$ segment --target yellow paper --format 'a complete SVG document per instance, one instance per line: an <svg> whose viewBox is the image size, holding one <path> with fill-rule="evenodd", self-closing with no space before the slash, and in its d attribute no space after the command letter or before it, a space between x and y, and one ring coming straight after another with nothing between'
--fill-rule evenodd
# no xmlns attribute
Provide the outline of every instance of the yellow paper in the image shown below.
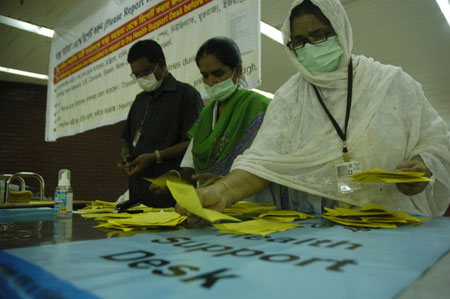
<svg viewBox="0 0 450 299"><path fill-rule="evenodd" d="M159 186L160 187L166 187L167 185L167 179L162 177L158 177L156 178L143 178L146 180L150 182L155 185Z"/></svg>
<svg viewBox="0 0 450 299"><path fill-rule="evenodd" d="M33 195L33 194L31 191L27 190L19 191L15 191L11 190L10 192L9 190L9 203L29 203Z"/></svg>
<svg viewBox="0 0 450 299"><path fill-rule="evenodd" d="M396 183L406 183L421 182L432 181L431 179L424 177L396 177L376 176L368 176L366 177L360 178L356 178L352 181L355 182L359 182L368 183L375 182Z"/></svg>
<svg viewBox="0 0 450 299"><path fill-rule="evenodd" d="M421 222L426 220L426 218L421 218L415 217L403 212L395 212L394 215L395 217L400 218L405 220L409 223L413 224L415 223L419 224Z"/></svg>
<svg viewBox="0 0 450 299"><path fill-rule="evenodd" d="M418 225L423 219L415 217L403 212L390 211L381 205L375 204L368 204L358 210L354 209L338 208L334 209L326 208L327 213L323 214L324 218L344 225L361 226L370 227L393 228L397 227L396 223L404 225Z"/></svg>
<svg viewBox="0 0 450 299"><path fill-rule="evenodd" d="M386 171L376 168L375 169L363 171L359 173L355 174L351 176L354 182L375 182L398 183L408 183L415 182L434 181L424 176L424 173L414 172L392 172Z"/></svg>
<svg viewBox="0 0 450 299"><path fill-rule="evenodd" d="M298 219L298 218L294 216L295 217L283 216L263 216L265 217L258 216L260 217L255 217L255 219L263 219L263 220L279 222L286 223L292 222Z"/></svg>
<svg viewBox="0 0 450 299"><path fill-rule="evenodd" d="M421 177L425 175L425 173L413 172L392 172L383 170L376 168L375 168L371 170L366 170L353 175L351 176L354 177L359 177L367 175L383 175L402 176L410 176Z"/></svg>
<svg viewBox="0 0 450 299"><path fill-rule="evenodd" d="M240 221L239 219L229 216L225 215L214 210L208 209L203 208L199 200L195 189L192 185L170 181L167 181L167 185L172 195L179 205L180 205L184 208L193 214L197 216L207 220L213 222L220 220L225 220Z"/></svg>
<svg viewBox="0 0 450 299"><path fill-rule="evenodd" d="M80 209L76 212L82 213L86 213L90 214L95 213L101 214L99 213L109 213L114 212L116 211L114 207L104 207L98 208L100 207L94 208L86 207L82 209Z"/></svg>
<svg viewBox="0 0 450 299"><path fill-rule="evenodd" d="M384 207L380 205L371 203L373 204L368 204L363 206L360 210L361 211L375 211L373 210L387 212L389 211Z"/></svg>
<svg viewBox="0 0 450 299"><path fill-rule="evenodd" d="M270 211L275 210L277 209L275 205L270 203L258 203L252 202L240 201L229 207L227 207L224 211L225 214L232 216L237 216L252 215L264 213Z"/></svg>
<svg viewBox="0 0 450 299"><path fill-rule="evenodd" d="M114 207L116 205L115 202L110 202L98 200L95 200L90 202L90 206L95 207L93 206L110 207Z"/></svg>
<svg viewBox="0 0 450 299"><path fill-rule="evenodd" d="M380 223L363 223L355 221L353 221L345 219L337 218L339 217L328 216L324 214L323 217L332 221L335 222L345 225L356 226L370 227L389 228L396 228L398 227L394 224Z"/></svg>
<svg viewBox="0 0 450 299"><path fill-rule="evenodd" d="M358 216L377 215L385 215L389 214L388 212L378 211L364 211L353 209L340 208L332 209L325 207L325 208L328 212L329 213L334 216Z"/></svg>
<svg viewBox="0 0 450 299"><path fill-rule="evenodd" d="M273 210L259 215L259 217L272 216L296 216L296 218L301 219L314 218L314 217L296 210Z"/></svg>
<svg viewBox="0 0 450 299"><path fill-rule="evenodd" d="M105 221L105 222L98 225L95 227L103 228L107 228L116 229L124 231L128 231L139 230L150 228L166 227L170 226L173 227L185 221L187 218L186 216L182 216L175 212L146 212L148 213L134 214L125 214L129 216L127 218L123 217L119 218L115 217L105 217L106 215L96 218L96 220ZM113 214L116 215L123 215L121 214Z"/></svg>
<svg viewBox="0 0 450 299"><path fill-rule="evenodd" d="M118 223L129 226L136 226L157 225L161 225L167 223L173 223L175 219L177 223L180 216L184 221L185 217L175 212L160 213L156 212L151 212L149 213L136 214L136 216L129 218L120 219L114 220Z"/></svg>
<svg viewBox="0 0 450 299"><path fill-rule="evenodd" d="M187 183L186 181L181 179L175 178L171 176L159 176L161 177L153 178L143 178L146 180L157 186L162 187L167 187L167 181L171 181L178 182Z"/></svg>
<svg viewBox="0 0 450 299"><path fill-rule="evenodd" d="M132 217L132 214L124 213L85 213L87 214L82 214L80 215L84 218L95 218L96 220L100 220L114 218L128 218Z"/></svg>

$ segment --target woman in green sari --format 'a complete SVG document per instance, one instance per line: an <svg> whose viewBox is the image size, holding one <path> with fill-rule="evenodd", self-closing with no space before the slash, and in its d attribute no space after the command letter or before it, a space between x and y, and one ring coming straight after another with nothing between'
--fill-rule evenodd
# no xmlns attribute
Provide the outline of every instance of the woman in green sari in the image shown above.
<svg viewBox="0 0 450 299"><path fill-rule="evenodd" d="M242 61L239 48L233 40L227 37L213 37L205 42L196 53L196 62L202 75L206 92L213 101L203 109L199 118L188 133L191 141L182 162L178 174L181 178L203 186L209 185L228 173L235 158L246 150L251 144L263 120L265 112L270 100L262 95L252 91L241 88L240 81L243 72ZM177 171L172 171L172 175L176 175Z"/></svg>

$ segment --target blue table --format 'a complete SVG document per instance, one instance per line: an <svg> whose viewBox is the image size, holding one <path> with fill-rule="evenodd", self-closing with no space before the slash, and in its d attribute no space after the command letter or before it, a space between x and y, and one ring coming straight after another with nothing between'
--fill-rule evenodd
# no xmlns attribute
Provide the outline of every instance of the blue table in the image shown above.
<svg viewBox="0 0 450 299"><path fill-rule="evenodd" d="M65 298L274 298L302 297L307 298L406 298L422 292L432 299L450 293L450 284L445 283L450 275L450 255L446 255L450 248L450 217L432 217L419 226L404 226L397 229L369 229L337 225L319 217L298 222L301 227L263 237L254 235L240 236L219 233L214 227L144 233L128 237L106 238L107 233L91 227L96 222L73 214L64 226L71 230L70 234L58 228L54 219L50 220L43 215L44 220L32 220L27 223L41 222L41 227L49 227L52 222L54 236L40 231L39 246L30 246L25 243L19 244L0 238L0 264L2 276L0 283L1 297L22 296L56 295ZM438 269L438 279L426 279L433 273ZM440 279L447 288L442 289L435 281ZM1 225L9 225L8 221L0 216Z"/></svg>

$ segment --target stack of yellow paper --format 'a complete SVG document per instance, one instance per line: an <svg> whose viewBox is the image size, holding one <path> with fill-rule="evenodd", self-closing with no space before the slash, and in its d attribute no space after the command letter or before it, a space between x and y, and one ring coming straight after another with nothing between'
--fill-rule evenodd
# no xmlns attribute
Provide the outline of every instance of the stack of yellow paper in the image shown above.
<svg viewBox="0 0 450 299"><path fill-rule="evenodd" d="M98 214L102 214L109 213L116 213L116 203L97 200L89 203L83 208L76 211L83 214L81 215L86 218L95 218ZM159 212L162 210L167 212L174 211L174 208L168 208L162 209L149 207L141 204L137 206L127 209L130 211L134 211L138 210L144 212Z"/></svg>
<svg viewBox="0 0 450 299"><path fill-rule="evenodd" d="M113 202L111 202L96 200L97 201L92 201L86 205L87 206L83 208L78 210L77 211L81 213L99 213L114 212L115 210L115 205L117 205Z"/></svg>
<svg viewBox="0 0 450 299"><path fill-rule="evenodd" d="M123 218L101 217L95 219L105 221L105 222L94 227L103 228L108 228L121 230L125 231L140 230L151 228L166 227L174 227L181 223L185 221L187 217L179 214L175 212L145 212L147 213L133 214L127 214L131 217Z"/></svg>
<svg viewBox="0 0 450 299"><path fill-rule="evenodd" d="M398 212L390 211L380 205L374 204L364 205L360 210L341 208L332 209L328 208L324 208L329 212L323 214L323 218L330 220L334 222L346 225L369 227L392 228L397 228L397 224L410 225L418 225L422 221L426 219L422 218L417 218L403 212Z"/></svg>
<svg viewBox="0 0 450 299"><path fill-rule="evenodd" d="M116 205L115 202L111 202L99 200L94 200L96 201L91 201L88 205L94 208L97 207L103 208L104 207L114 207Z"/></svg>
<svg viewBox="0 0 450 299"><path fill-rule="evenodd" d="M93 201L84 208L79 210L84 218L95 218L100 224L94 227L100 228L113 229L121 235L129 235L160 227L174 227L185 221L187 217L182 216L174 211L174 208L166 208L164 209L148 207L142 204L128 209L129 212L118 213L115 209L115 203L96 200L98 201ZM115 232L111 232L109 236L116 233ZM139 213L131 213L134 211Z"/></svg>
<svg viewBox="0 0 450 299"><path fill-rule="evenodd" d="M138 214L130 213L116 213L114 203L99 201L93 201L92 203L78 212L86 213L81 216L89 218L94 218L101 223L95 227L99 228L116 230L112 233L127 234L132 234L142 232L148 229L177 226L185 221L187 217L179 215L178 213L174 212L174 208L160 209L152 208L141 205L136 207L130 208L130 212L140 210ZM276 210L276 207L272 204L264 204L245 202L239 202L226 210L228 214L252 217L260 216L265 218L241 222L241 224L233 223L227 223L215 224L221 232L237 234L253 234L266 235L271 233L278 232L300 226L297 224L280 223L293 220L311 218L313 217L297 211ZM213 223L222 220L235 221L239 222L242 220L218 212L214 210L203 208L198 198L196 191L192 185L175 182L169 180L167 183L168 187L176 201L189 212Z"/></svg>
<svg viewBox="0 0 450 299"><path fill-rule="evenodd" d="M192 185L185 184L168 181L167 183L170 191L177 202L188 211L198 216L211 222L215 222L219 220L225 220L240 221L239 219L219 213L219 212L203 208L199 200L196 192ZM242 234L251 234L266 235L271 233L278 232L300 226L297 224L289 224L269 221L261 219L253 220L235 223L228 223L212 224L216 227L223 233ZM254 204L248 203L241 203L237 205L240 206L253 207L247 210L253 213L258 210L261 211L273 210L275 206L265 205L258 207ZM301 212L289 211L295 213L296 217L300 217ZM236 214L236 209L230 209Z"/></svg>
<svg viewBox="0 0 450 299"><path fill-rule="evenodd" d="M218 228L220 232L224 233L237 234L255 234L264 236L272 233L284 231L295 227L299 227L299 224L291 224L276 222L268 221L261 219L253 220L236 223L228 223L212 224Z"/></svg>
<svg viewBox="0 0 450 299"><path fill-rule="evenodd" d="M285 223L287 222L291 222L297 220L302 220L310 218L314 218L314 216L311 216L302 212L293 210L274 210L259 215L257 218L261 218L265 220L281 222Z"/></svg>
<svg viewBox="0 0 450 299"><path fill-rule="evenodd" d="M125 213L120 213L114 212L112 213L90 213L82 214L80 215L84 218L95 218L95 220L100 221L108 221L109 219L120 218L130 218L135 214Z"/></svg>
<svg viewBox="0 0 450 299"><path fill-rule="evenodd" d="M417 182L432 181L432 180L424 176L424 173L412 172L392 172L386 171L376 168L369 171L363 171L359 173L355 174L351 176L353 178L353 182L376 182L397 183L406 183Z"/></svg>
<svg viewBox="0 0 450 299"><path fill-rule="evenodd" d="M242 201L240 201L229 207L224 210L224 213L231 216L247 216L249 217L274 210L276 210L276 206L270 203L258 203Z"/></svg>
<svg viewBox="0 0 450 299"><path fill-rule="evenodd" d="M33 194L31 191L27 190L22 190L24 191L9 191L9 203L29 203L31 199Z"/></svg>

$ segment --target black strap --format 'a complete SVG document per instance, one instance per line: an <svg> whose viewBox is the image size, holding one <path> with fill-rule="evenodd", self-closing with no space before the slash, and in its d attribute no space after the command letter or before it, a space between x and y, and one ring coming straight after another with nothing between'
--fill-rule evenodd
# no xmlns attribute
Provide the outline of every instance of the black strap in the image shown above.
<svg viewBox="0 0 450 299"><path fill-rule="evenodd" d="M346 143L347 134L347 130L349 119L351 107L352 97L352 93L353 71L352 62L351 58L348 67L348 73L347 96L347 101L345 121L344 128L344 132L340 127L332 115L327 108L318 91L315 85L312 85L314 89L319 101L326 113L336 130L336 131L342 140L344 144L343 148L343 152L345 155L348 151Z"/></svg>

